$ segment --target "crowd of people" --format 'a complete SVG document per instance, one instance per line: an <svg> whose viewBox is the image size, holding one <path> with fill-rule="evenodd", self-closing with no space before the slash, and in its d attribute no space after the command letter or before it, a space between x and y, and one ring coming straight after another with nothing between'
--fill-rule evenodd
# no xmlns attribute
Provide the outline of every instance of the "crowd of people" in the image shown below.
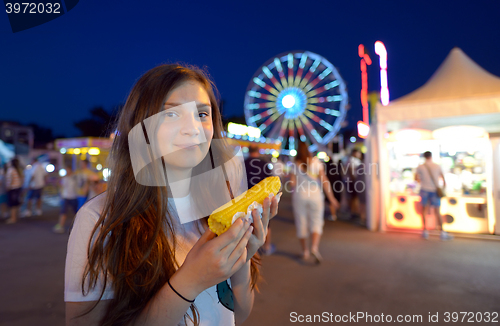
<svg viewBox="0 0 500 326"><path fill-rule="evenodd" d="M43 216L42 194L48 183L48 174L43 163L39 157L33 159L30 165L22 166L20 159L15 157L0 168L0 216L4 219L6 224L12 224L17 223L19 218L28 218L32 216ZM65 167L66 175L60 178L58 184L58 192L61 198L61 208L58 222L52 230L56 233L66 233L66 221L69 213L77 214L78 209L89 199L104 191L98 174L90 169L88 160L84 160L80 162L80 166L74 173L70 166ZM24 210L20 211L23 206Z"/></svg>
<svg viewBox="0 0 500 326"><path fill-rule="evenodd" d="M273 164L260 154L257 146L253 145L249 147L249 154L245 162L248 186L250 188L267 176L276 175L281 178L283 190L292 194L292 205L297 237L302 248L301 259L306 262L312 259L319 264L323 259L319 251L321 237L325 220L336 221L339 214L344 220L350 220L358 224L366 226L366 175L369 171L363 162L363 155L358 149L354 148L350 151L350 154L337 162L330 160L326 162L320 161L317 156L313 156L305 142L299 142L296 158L286 163L276 159ZM271 243L270 227L266 241L260 252L265 255L272 255L276 250L276 246Z"/></svg>

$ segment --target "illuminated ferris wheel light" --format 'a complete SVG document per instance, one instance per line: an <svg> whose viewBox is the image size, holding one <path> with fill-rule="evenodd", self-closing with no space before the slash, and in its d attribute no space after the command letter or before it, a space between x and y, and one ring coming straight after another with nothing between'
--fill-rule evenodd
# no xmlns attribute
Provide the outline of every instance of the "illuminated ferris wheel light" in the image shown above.
<svg viewBox="0 0 500 326"><path fill-rule="evenodd" d="M278 55L270 59L256 71L250 82L246 92L244 106L246 121L248 125L259 129L264 137L281 141L282 153L294 156L299 140L307 143L311 151L328 144L338 132L345 117L348 98L345 84L337 70L329 61L317 54L307 51L293 51Z"/></svg>
<svg viewBox="0 0 500 326"><path fill-rule="evenodd" d="M293 107L295 104L295 98L291 95L287 95L283 97L282 101L282 105L286 108L288 109Z"/></svg>

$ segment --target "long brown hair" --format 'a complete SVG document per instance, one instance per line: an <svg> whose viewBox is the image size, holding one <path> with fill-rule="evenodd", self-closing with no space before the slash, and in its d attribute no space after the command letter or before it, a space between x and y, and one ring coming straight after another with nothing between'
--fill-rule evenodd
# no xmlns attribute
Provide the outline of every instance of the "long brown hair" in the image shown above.
<svg viewBox="0 0 500 326"><path fill-rule="evenodd" d="M173 214L168 207L169 188L165 186L145 186L138 183L134 177L127 136L133 127L162 110L164 101L172 90L186 81L194 81L200 83L208 93L212 105L213 139L223 139L223 130L221 116L214 91L215 87L205 73L197 67L175 64L157 66L145 73L137 82L131 91L117 121L116 134L110 153L109 165L111 172L104 208L93 232L93 241L88 248L89 252L88 261L82 280L82 290L84 294L96 286L97 280L101 277L104 282L101 298L109 276L114 294L100 323L102 325L123 325L135 320L145 308L148 303L176 271L177 265L175 260L176 238L172 218ZM258 267L260 260L257 254L251 260L251 284L254 289L259 278ZM194 325L199 325L198 314L195 307L191 304Z"/></svg>
<svg viewBox="0 0 500 326"><path fill-rule="evenodd" d="M299 141L298 143L297 154L295 160L299 167L299 168L302 172L306 172L309 163L309 159L311 159L312 155L309 150L308 146L306 142Z"/></svg>

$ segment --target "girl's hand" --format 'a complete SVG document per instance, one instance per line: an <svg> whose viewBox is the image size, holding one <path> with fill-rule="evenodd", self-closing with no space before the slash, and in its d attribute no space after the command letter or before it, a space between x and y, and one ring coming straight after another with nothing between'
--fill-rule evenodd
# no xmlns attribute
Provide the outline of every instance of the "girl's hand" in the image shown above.
<svg viewBox="0 0 500 326"><path fill-rule="evenodd" d="M266 198L263 203L263 210L262 219L261 217L256 209L252 211L253 222L254 230L248 242L247 247L247 261L251 259L253 256L264 243L266 239L269 222L273 217L277 215L278 209L278 205L281 194L281 193L273 197L271 202L270 198Z"/></svg>
<svg viewBox="0 0 500 326"><path fill-rule="evenodd" d="M175 289L189 299L193 299L204 290L229 278L244 265L247 260L247 251L246 247L252 233L253 228L246 219L238 219L225 233L216 238L214 233L208 228L189 252L183 264L170 280L170 282Z"/></svg>

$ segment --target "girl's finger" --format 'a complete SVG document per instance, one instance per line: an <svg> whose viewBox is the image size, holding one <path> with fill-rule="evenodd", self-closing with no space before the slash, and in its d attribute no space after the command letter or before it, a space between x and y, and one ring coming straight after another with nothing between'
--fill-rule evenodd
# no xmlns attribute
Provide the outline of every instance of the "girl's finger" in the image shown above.
<svg viewBox="0 0 500 326"><path fill-rule="evenodd" d="M229 255L228 259L228 263L234 265L241 257L246 250L246 247L251 236L254 228L251 226L249 226L243 237L239 242L232 252ZM245 256L244 261L246 261L246 255Z"/></svg>
<svg viewBox="0 0 500 326"><path fill-rule="evenodd" d="M277 197L282 195L278 194L277 196L273 197L273 199L271 205L271 209L270 207L271 214L270 219L277 215L278 211L279 197Z"/></svg>
<svg viewBox="0 0 500 326"><path fill-rule="evenodd" d="M195 244L191 250L198 248L212 239L217 235L208 228L205 231Z"/></svg>
<svg viewBox="0 0 500 326"><path fill-rule="evenodd" d="M230 274L232 275L242 268L242 266L251 258L250 256L247 260L248 254L248 252L246 248L247 247L243 248L243 252L233 265L232 270L231 268Z"/></svg>
<svg viewBox="0 0 500 326"><path fill-rule="evenodd" d="M257 211L256 209L252 211L252 212L254 231L255 236L259 239L264 239L265 237L266 232L267 228L267 224L264 224L259 215L258 209Z"/></svg>
<svg viewBox="0 0 500 326"><path fill-rule="evenodd" d="M217 238L216 240L219 246L219 250L222 251L226 250L227 251L232 252L238 243L245 234L247 229L250 224L246 219L240 218L234 222L228 230Z"/></svg>
<svg viewBox="0 0 500 326"><path fill-rule="evenodd" d="M262 221L263 225L267 225L269 222L270 204L270 199L271 198L267 197L264 199L263 206Z"/></svg>

